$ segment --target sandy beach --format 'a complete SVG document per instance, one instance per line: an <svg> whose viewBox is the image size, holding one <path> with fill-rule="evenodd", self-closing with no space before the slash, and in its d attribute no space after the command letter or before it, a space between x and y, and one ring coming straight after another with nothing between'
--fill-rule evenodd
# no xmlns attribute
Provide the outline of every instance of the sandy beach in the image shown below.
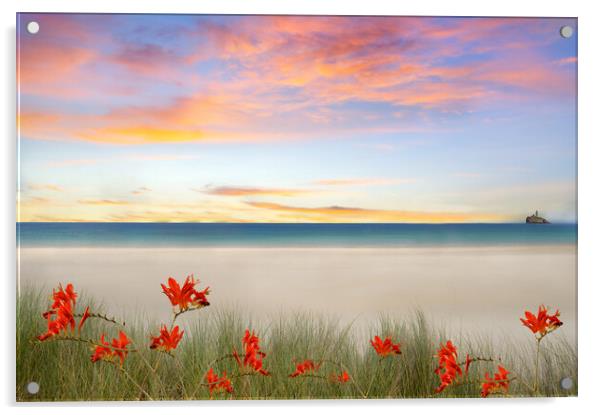
<svg viewBox="0 0 602 415"><path fill-rule="evenodd" d="M172 275L179 280L192 273L201 281L200 286L211 286L211 308L215 311L221 306L237 306L259 317L285 311L311 311L338 317L343 321L369 322L381 313L408 316L419 307L431 320L456 330L477 331L486 335L497 334L520 336L527 334L518 321L524 309L534 309L542 303L561 310L565 323L564 334L571 343L576 342L576 247L568 244L524 247L494 247L343 248L73 248L28 247L20 249L19 286L33 285L49 289L61 282L72 282L81 291L103 301L109 311L115 313L143 313L156 319L169 319L170 308L158 285Z"/></svg>

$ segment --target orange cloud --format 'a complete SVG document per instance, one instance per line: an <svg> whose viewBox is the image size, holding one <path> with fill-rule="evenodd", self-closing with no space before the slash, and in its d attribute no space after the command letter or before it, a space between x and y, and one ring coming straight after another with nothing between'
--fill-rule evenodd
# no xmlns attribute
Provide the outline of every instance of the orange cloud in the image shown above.
<svg viewBox="0 0 602 415"><path fill-rule="evenodd" d="M252 222L250 221L225 212L216 212L206 211L202 212L190 211L173 211L167 212L147 210L142 212L127 212L119 214L112 214L105 217L104 220L112 222L145 222L156 223L154 222L179 223L184 222L189 223L198 222L211 223L216 222L237 223Z"/></svg>
<svg viewBox="0 0 602 415"><path fill-rule="evenodd" d="M64 223L75 222L83 222L81 223L90 222L96 222L99 220L94 218L88 219L84 219L76 217L63 216L53 215L33 215L30 217L19 218L21 222L60 222Z"/></svg>
<svg viewBox="0 0 602 415"><path fill-rule="evenodd" d="M123 200L105 199L83 199L78 201L79 204L94 205L119 206L117 205L128 205L131 203L128 201Z"/></svg>
<svg viewBox="0 0 602 415"><path fill-rule="evenodd" d="M17 116L17 124L20 135L40 138L52 135L55 130L57 125L61 119L60 115L55 113L38 111L31 111L21 110Z"/></svg>
<svg viewBox="0 0 602 415"><path fill-rule="evenodd" d="M20 204L29 205L45 205L51 202L51 199L41 197L30 196L30 197L22 198L18 199Z"/></svg>
<svg viewBox="0 0 602 415"><path fill-rule="evenodd" d="M19 82L24 93L59 100L76 96L98 95L98 102L111 103L96 113L39 110L24 102L20 119L21 133L28 138L84 140L114 144L134 144L229 140L250 141L294 139L308 137L343 135L385 128L395 131L405 131L418 125L412 119L395 117L400 108L415 110L418 114L469 110L497 104L509 96L520 100L570 92L574 75L561 65L550 65L538 52L551 23L514 19L460 19L443 21L428 18L358 17L254 16L220 24L201 17L193 32L188 28L178 35L192 39L189 50L184 48L175 52L164 45L126 42L118 36L85 34L83 22L67 17L49 18L49 23L41 22L51 37L24 37L19 48ZM355 112L341 105L385 103L391 110L362 109L362 117L369 121L360 123ZM494 51L495 55L451 65L443 58L482 54ZM116 96L130 98L148 90L152 99L142 104L120 103ZM220 70L199 74L192 66L207 60L219 62ZM155 99L155 88L167 85L170 92ZM562 59L569 63L573 56Z"/></svg>
<svg viewBox="0 0 602 415"><path fill-rule="evenodd" d="M356 223L369 222L380 222L384 223L391 222L414 223L452 223L475 222L498 222L510 219L504 215L494 214L464 213L446 212L425 212L394 210L382 210L335 206L310 208L283 205L274 203L260 202L246 202L251 206L268 211L285 213L287 218L295 221L308 222Z"/></svg>
<svg viewBox="0 0 602 415"><path fill-rule="evenodd" d="M38 191L48 191L59 192L63 192L64 190L61 186L50 184L30 184L27 186L29 190Z"/></svg>
<svg viewBox="0 0 602 415"><path fill-rule="evenodd" d="M82 132L77 135L85 140L115 143L134 144L164 142L181 142L202 140L205 136L202 132L198 131L147 127L148 126L141 126L139 127L126 127L122 128L114 127L102 128L88 132Z"/></svg>

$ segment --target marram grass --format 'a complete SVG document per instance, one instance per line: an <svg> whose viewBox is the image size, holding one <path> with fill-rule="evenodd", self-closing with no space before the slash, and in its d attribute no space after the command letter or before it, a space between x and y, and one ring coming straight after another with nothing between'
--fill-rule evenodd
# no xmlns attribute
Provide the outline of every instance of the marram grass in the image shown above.
<svg viewBox="0 0 602 415"><path fill-rule="evenodd" d="M82 329L81 338L97 341L104 332L110 341L122 328L133 342L129 347L138 351L129 353L121 370L118 365L100 361L93 364L90 359L94 346L85 342L60 340L60 336L41 342L35 338L46 331L46 322L41 316L48 308L48 293L29 288L21 292L17 300L16 401L165 400L240 399L331 399L480 397L485 371L493 376L500 363L510 372L508 393L490 396L514 397L523 396L572 396L577 394L577 356L573 347L560 337L549 336L542 341L538 366L538 385L535 391L535 341L532 347L467 338L452 338L458 347L458 361L467 354L493 360L473 362L466 375L440 393L435 392L441 380L435 372L439 347L448 340L446 334L431 327L419 311L405 322L383 316L369 329L361 329L313 314L278 314L270 322L254 323L241 311L220 309L212 304L212 313L202 309L186 313L183 339L171 354L149 349L150 333L158 330L159 325L130 318L124 326L96 318L89 319ZM229 358L235 346L240 351L242 335L250 327L261 339L261 349L266 355L262 362L270 376L246 373L242 376L235 359ZM369 342L375 335L390 337L400 344L401 354L380 358ZM205 377L210 366L220 377L224 371L231 377L232 393L210 393ZM297 363L310 359L321 364L319 370L306 376L291 378ZM344 370L348 372L350 380L344 383L333 382L330 377ZM575 384L570 390L561 389L560 380L569 376ZM27 393L27 384L33 380L41 386L36 395ZM87 299L80 299L96 313L102 313L102 307Z"/></svg>

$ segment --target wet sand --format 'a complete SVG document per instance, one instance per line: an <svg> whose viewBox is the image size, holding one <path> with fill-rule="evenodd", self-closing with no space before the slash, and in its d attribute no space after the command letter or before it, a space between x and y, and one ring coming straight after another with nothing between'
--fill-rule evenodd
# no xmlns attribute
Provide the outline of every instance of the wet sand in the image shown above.
<svg viewBox="0 0 602 415"><path fill-rule="evenodd" d="M551 245L547 246L503 247L338 248L206 248L20 248L19 279L20 286L33 285L49 289L61 282L71 282L81 291L103 301L109 311L116 313L144 313L150 317L164 320L169 318L170 306L159 285L170 275L181 281L192 272L200 281L200 287L211 286L211 308L238 306L260 317L284 311L310 311L339 317L343 321L373 321L381 312L407 318L419 307L431 320L456 330L527 336L527 330L520 326L519 318L525 309L535 309L542 303L561 310L564 336L573 344L576 340L576 246Z"/></svg>

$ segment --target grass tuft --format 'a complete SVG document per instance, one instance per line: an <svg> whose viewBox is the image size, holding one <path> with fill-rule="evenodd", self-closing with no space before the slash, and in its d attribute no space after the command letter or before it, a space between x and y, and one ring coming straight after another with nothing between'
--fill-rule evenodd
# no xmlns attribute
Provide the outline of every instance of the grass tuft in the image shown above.
<svg viewBox="0 0 602 415"><path fill-rule="evenodd" d="M485 371L495 373L498 362L478 362L473 364L463 385L448 387L441 395L434 392L439 380L435 373L436 361L434 357L441 342L448 339L444 332L432 330L422 313L417 312L406 322L383 316L369 329L368 336L390 336L401 343L402 354L382 359L375 354L368 341L352 324L342 325L338 321L307 313L277 315L270 323L254 323L239 310L223 310L206 313L201 310L186 315L184 338L172 356L149 349L149 328L159 327L159 323L130 319L125 328L97 318L89 320L82 331L82 337L97 340L104 331L112 339L120 329L124 329L139 352L128 355L124 368L131 380L110 363L90 363L91 346L84 343L51 340L41 343L34 338L45 330L45 322L40 314L48 307L48 297L32 288L23 290L17 301L17 384L16 397L18 401L173 400L211 399L204 378L210 365L219 374L225 371L231 376L240 372L233 359L214 360L232 353L233 346L241 350L241 339L247 326L260 336L262 349L268 354L263 363L272 376L246 376L233 378L234 393L230 394L215 394L212 399L301 399L382 398L479 397L481 380ZM575 349L560 337L549 336L542 343L538 394L542 396L572 396L577 394L577 357ZM472 356L497 356L517 379L511 383L509 396L533 396L532 383L534 376L533 359L535 348L512 344L493 344L485 339L453 339L459 346L460 360L467 352ZM307 358L323 362L317 377L288 378L297 363ZM343 385L327 381L331 373L339 373L344 369L350 373L351 380ZM93 312L102 313L102 306L91 299L82 298L79 303L90 305ZM560 379L568 376L573 379L574 387L566 392L560 386ZM39 394L29 395L26 385L32 380L40 385Z"/></svg>

